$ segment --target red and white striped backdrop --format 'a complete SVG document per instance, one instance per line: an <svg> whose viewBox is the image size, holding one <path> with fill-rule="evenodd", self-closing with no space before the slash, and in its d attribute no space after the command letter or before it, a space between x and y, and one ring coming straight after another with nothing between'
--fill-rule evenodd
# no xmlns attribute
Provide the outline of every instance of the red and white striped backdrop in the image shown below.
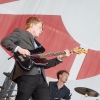
<svg viewBox="0 0 100 100"><path fill-rule="evenodd" d="M51 0L35 0L37 1L31 0L1 0L0 3L0 40L1 42L2 38L6 36L12 32L14 28L18 27L24 29L25 21L29 16L36 16L42 19L44 23L44 31L41 35L37 40L46 48L46 52L50 52L61 51L67 48L67 49L72 50L76 47L80 46L88 50L88 54L79 54L81 55L74 54L69 57L65 58L63 62L55 67L45 70L47 76L47 80L49 81L54 79L55 81L56 77L56 73L58 70L65 69L69 71L70 73L69 79L67 83L65 84L71 89L73 96L72 95L72 100L75 98L78 100L81 96L74 91L74 88L80 86L88 87L97 90L99 93L100 91L98 88L100 81L99 82L100 76L99 77L100 71L100 53L99 49L100 49L99 43L100 41L99 37L100 29L99 31L100 21L100 13L99 15L100 7L99 8L100 1L98 0L97 1L91 0L69 0L64 0L60 1L56 0L55 1ZM6 50L1 46L0 49L0 74L1 78L2 76L4 77L2 73L6 71L6 72L10 71L13 67L14 62L14 58L8 61L7 58L12 55L11 53ZM4 79L3 78L0 82L2 83ZM91 83L92 80L92 85Z"/></svg>

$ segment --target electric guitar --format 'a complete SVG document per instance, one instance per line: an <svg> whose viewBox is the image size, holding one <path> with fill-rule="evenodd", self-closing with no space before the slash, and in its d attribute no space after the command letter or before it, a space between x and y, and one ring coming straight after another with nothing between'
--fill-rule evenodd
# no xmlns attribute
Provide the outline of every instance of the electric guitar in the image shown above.
<svg viewBox="0 0 100 100"><path fill-rule="evenodd" d="M40 53L39 51L39 55L37 52L37 54L35 53L34 55L34 50L32 51L29 50L31 54L30 56L24 56L18 53L19 52L14 53L14 56L17 63L18 61L18 63L22 69L26 71L29 71L35 66L33 65L41 67L44 66L45 66L49 63L47 62L46 62L45 58L53 56L56 56L66 54L66 52L64 51L56 52L44 53ZM81 54L82 53L86 54L88 51L83 48L79 47L77 47L72 50L70 50L70 54L76 53L77 54Z"/></svg>

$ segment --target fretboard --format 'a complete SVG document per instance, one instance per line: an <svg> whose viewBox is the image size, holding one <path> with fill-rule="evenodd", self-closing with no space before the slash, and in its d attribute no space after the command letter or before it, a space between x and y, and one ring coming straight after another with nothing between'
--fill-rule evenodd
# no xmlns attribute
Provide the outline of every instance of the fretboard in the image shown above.
<svg viewBox="0 0 100 100"><path fill-rule="evenodd" d="M64 51L60 51L62 52L55 52L47 53L35 54L31 55L31 57L40 58L44 58L52 56L56 56L66 54L66 52Z"/></svg>

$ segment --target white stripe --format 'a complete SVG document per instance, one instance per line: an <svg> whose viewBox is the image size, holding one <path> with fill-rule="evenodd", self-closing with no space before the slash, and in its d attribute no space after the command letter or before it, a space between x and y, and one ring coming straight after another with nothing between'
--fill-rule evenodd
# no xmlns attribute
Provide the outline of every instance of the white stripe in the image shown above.
<svg viewBox="0 0 100 100"><path fill-rule="evenodd" d="M75 80L76 79L82 64L86 55L87 54L82 53L84 54L77 55L72 66L70 71L69 80ZM83 48L87 50L87 48L83 46L80 46Z"/></svg>

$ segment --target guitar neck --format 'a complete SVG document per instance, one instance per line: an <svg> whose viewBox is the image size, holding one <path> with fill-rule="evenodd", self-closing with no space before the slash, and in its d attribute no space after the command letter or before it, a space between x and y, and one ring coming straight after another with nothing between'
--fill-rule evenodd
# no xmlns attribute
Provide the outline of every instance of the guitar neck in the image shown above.
<svg viewBox="0 0 100 100"><path fill-rule="evenodd" d="M63 55L67 53L65 51L61 51L59 52L54 52L48 53L34 54L30 55L31 58L44 58L48 57L53 56ZM72 54L74 53L79 54L83 53L87 54L89 52L83 48L79 47L78 47L74 48L74 49L69 51L71 55Z"/></svg>
<svg viewBox="0 0 100 100"><path fill-rule="evenodd" d="M31 57L36 58L44 58L48 57L53 56L63 55L67 53L65 51L61 51L59 52L55 52L47 53L35 54L31 55ZM70 53L74 53L73 49L72 51L71 49Z"/></svg>
<svg viewBox="0 0 100 100"><path fill-rule="evenodd" d="M47 53L37 54L41 57L39 58L44 58L52 56L56 56L66 54L66 52L64 51L60 52L55 52Z"/></svg>

